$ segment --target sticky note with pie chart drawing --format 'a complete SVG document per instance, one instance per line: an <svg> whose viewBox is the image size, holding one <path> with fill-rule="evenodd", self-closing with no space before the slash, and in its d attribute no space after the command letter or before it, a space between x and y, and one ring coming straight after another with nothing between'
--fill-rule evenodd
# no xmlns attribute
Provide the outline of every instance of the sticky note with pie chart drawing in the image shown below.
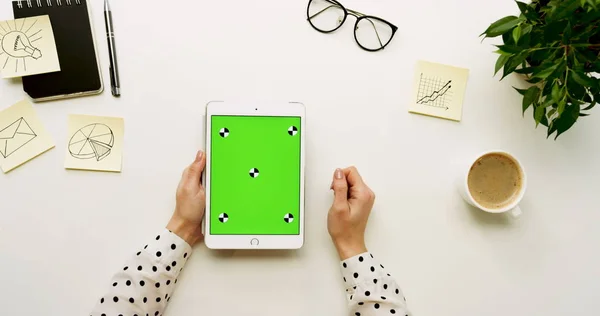
<svg viewBox="0 0 600 316"><path fill-rule="evenodd" d="M462 117L462 107L469 73L468 69L461 68L440 64L423 61L417 63L414 79L414 86L409 107L409 112L457 121L460 121Z"/></svg>
<svg viewBox="0 0 600 316"><path fill-rule="evenodd" d="M121 172L122 168L122 157L124 134L124 121L122 118L81 115L69 115L68 122L68 136L65 160L65 169L72 169L96 171Z"/></svg>

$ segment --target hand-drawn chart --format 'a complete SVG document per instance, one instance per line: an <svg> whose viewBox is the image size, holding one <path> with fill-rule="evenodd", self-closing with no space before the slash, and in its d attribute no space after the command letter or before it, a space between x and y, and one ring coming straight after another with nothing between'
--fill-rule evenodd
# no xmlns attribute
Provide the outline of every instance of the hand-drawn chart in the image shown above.
<svg viewBox="0 0 600 316"><path fill-rule="evenodd" d="M114 145L114 135L112 130L107 125L99 123L93 123L85 126L77 131L71 138L69 142L69 151L72 157L79 159L90 159L95 158L98 162L110 155L112 149Z"/></svg>
<svg viewBox="0 0 600 316"><path fill-rule="evenodd" d="M6 158L33 140L37 135L23 117L21 117L9 125L0 130L0 155Z"/></svg>
<svg viewBox="0 0 600 316"><path fill-rule="evenodd" d="M444 80L438 77L430 78L421 73L419 81L419 84L416 103L423 105L448 109L448 105L452 103L452 80Z"/></svg>
<svg viewBox="0 0 600 316"><path fill-rule="evenodd" d="M32 44L43 38L42 28L35 27L38 21L36 18L26 18L21 20L7 21L0 23L0 44L0 55L6 55L6 58L2 66L2 70L6 68L10 62L12 64L14 59L14 63L15 73L19 68L19 60L21 63L22 70L27 71L27 58L37 59L42 58L42 52ZM15 22L12 26L10 22Z"/></svg>
<svg viewBox="0 0 600 316"><path fill-rule="evenodd" d="M423 61L419 61L416 66L414 77L414 82L412 98L409 105L409 112L457 121L460 121L462 116L462 108L468 76L468 69L461 68L440 64Z"/></svg>

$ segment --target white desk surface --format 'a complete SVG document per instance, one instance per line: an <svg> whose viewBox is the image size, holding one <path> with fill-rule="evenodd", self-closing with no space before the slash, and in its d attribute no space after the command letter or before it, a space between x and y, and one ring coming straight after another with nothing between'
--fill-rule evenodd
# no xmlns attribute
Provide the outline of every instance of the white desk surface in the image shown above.
<svg viewBox="0 0 600 316"><path fill-rule="evenodd" d="M319 34L306 22L306 1L112 1L123 93L117 100L107 91L97 96L34 105L56 142L56 148L7 175L0 174L0 307L2 315L87 315L125 260L166 224L174 206L174 192L182 170L203 143L203 107L209 100L296 100L307 105L306 244L300 251L252 252L214 252L199 244L187 265L166 315L346 315L346 305L336 256L326 229L326 214L332 198L328 189L334 167L356 164L378 197L369 225L367 243L401 284L414 315L590 315L600 308L600 255L599 250L600 188L600 111L582 120L556 141L546 139L543 127L536 130L530 112L521 118L521 98L511 87L525 85L517 76L501 82L492 76L495 59L491 40L481 43L478 35L495 19L519 12L513 1L442 0L404 1L374 1L342 0L347 7L387 19L400 28L393 41L383 52L369 53L358 48L352 36L352 18L334 34ZM529 188L522 205L525 214L518 220L485 214L467 207L453 188L454 164L485 150L498 148L510 151L521 159L529 175ZM120 116L125 118L125 150L122 174L68 171L63 168L68 113ZM415 63L420 59L470 68L462 122L458 123L407 113ZM109 82L107 53L101 0L92 0L94 22L105 84ZM3 108L25 97L18 81L1 80L0 103ZM1 3L0 19L13 18L9 2Z"/></svg>

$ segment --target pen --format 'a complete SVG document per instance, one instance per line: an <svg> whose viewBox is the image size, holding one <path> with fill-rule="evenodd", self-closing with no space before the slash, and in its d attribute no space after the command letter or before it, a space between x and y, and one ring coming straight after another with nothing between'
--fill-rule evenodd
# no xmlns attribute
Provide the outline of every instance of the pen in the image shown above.
<svg viewBox="0 0 600 316"><path fill-rule="evenodd" d="M118 67L116 53L116 49L114 31L113 27L112 12L108 0L105 0L104 7L104 13L108 45L110 64L109 72L111 83L111 89L112 95L116 97L120 96L120 84Z"/></svg>

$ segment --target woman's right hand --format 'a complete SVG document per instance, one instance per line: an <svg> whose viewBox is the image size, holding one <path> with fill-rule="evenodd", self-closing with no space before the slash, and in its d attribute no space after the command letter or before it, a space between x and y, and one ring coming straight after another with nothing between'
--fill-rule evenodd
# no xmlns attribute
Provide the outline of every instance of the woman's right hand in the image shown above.
<svg viewBox="0 0 600 316"><path fill-rule="evenodd" d="M335 170L331 187L335 193L334 201L328 213L328 231L342 261L346 259L367 251L364 238L365 231L369 216L375 200L375 194L365 183L355 167Z"/></svg>

